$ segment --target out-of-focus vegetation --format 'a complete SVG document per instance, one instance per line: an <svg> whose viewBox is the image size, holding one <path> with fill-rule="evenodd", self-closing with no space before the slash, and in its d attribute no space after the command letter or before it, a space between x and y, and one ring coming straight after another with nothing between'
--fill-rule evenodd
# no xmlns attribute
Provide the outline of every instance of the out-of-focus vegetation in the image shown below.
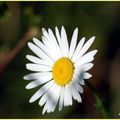
<svg viewBox="0 0 120 120"><path fill-rule="evenodd" d="M25 87L28 82L23 80L23 76L30 72L25 69L25 65L28 61L25 59L26 54L32 54L32 52L28 49L27 45L27 41L31 41L33 36L40 38L41 36L41 28L45 27L46 29L50 27L53 31L56 25L60 28L63 24L65 26L68 36L70 42L73 30L77 27L79 28L79 39L85 35L87 41L91 36L95 35L96 39L91 49L98 49L98 53L95 58L94 62L94 66L90 72L94 76L89 80L91 84L96 88L102 98L102 100L111 118L119 118L120 108L120 58L120 2L0 2L0 118L102 118L100 111L95 107L96 105L95 99L87 86L84 86L84 93L82 96L82 102L81 104L74 102L73 106L64 108L63 111L59 112L58 109L53 113L49 114L41 115L42 107L38 106L38 101L32 104L28 103L29 99L35 92L38 88L30 90L25 90Z"/></svg>

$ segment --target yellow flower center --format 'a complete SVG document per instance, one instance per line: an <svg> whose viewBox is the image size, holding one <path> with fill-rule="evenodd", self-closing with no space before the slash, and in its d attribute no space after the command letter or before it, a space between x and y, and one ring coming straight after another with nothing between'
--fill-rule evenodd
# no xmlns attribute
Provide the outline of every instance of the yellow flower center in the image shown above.
<svg viewBox="0 0 120 120"><path fill-rule="evenodd" d="M59 85L63 86L64 85L68 84L72 79L73 74L74 70L74 67L72 61L71 62L68 58L62 57L64 58L61 58L55 62L54 66L53 67L52 73L54 81Z"/></svg>

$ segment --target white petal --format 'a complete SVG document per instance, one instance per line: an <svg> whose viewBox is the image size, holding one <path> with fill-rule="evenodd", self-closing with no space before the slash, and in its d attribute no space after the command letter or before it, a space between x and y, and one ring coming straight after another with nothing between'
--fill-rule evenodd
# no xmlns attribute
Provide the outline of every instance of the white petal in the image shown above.
<svg viewBox="0 0 120 120"><path fill-rule="evenodd" d="M77 90L81 93L83 93L83 89L81 85L79 84L80 78L76 75L74 75L73 78L72 82L71 80L72 84L74 84L76 90Z"/></svg>
<svg viewBox="0 0 120 120"><path fill-rule="evenodd" d="M81 66L81 67L83 71L87 71L91 69L93 67L93 63L88 63Z"/></svg>
<svg viewBox="0 0 120 120"><path fill-rule="evenodd" d="M85 41L85 37L83 37L79 42L76 48L72 58L72 61L75 62L81 49L82 49L82 47Z"/></svg>
<svg viewBox="0 0 120 120"><path fill-rule="evenodd" d="M32 62L38 64L50 66L52 66L52 64L41 59L37 57L30 55L26 55L26 58Z"/></svg>
<svg viewBox="0 0 120 120"><path fill-rule="evenodd" d="M25 80L33 80L37 79L44 80L48 80L52 78L52 73L50 72L37 72L39 73L35 73L29 74L25 76L24 77Z"/></svg>
<svg viewBox="0 0 120 120"><path fill-rule="evenodd" d="M89 63L93 61L95 59L92 57L86 56L82 58L74 64L76 68L81 67L81 65Z"/></svg>
<svg viewBox="0 0 120 120"><path fill-rule="evenodd" d="M43 86L30 98L29 102L31 103L35 101L41 97L46 91L50 89L54 82L52 81L54 80L51 81L47 83Z"/></svg>
<svg viewBox="0 0 120 120"><path fill-rule="evenodd" d="M84 64L80 66L75 68L74 72L80 74L82 73L80 72L88 71L89 70L93 67L93 63L88 63Z"/></svg>
<svg viewBox="0 0 120 120"><path fill-rule="evenodd" d="M57 27L55 27L56 36L58 41L59 46L60 46L61 53L63 56L64 51L63 47L62 43L63 44L61 39L59 31Z"/></svg>
<svg viewBox="0 0 120 120"><path fill-rule="evenodd" d="M70 85L71 93L73 97L73 99L79 101L77 102L81 102L81 100L82 102L81 97L79 93L75 88L74 84L71 82Z"/></svg>
<svg viewBox="0 0 120 120"><path fill-rule="evenodd" d="M46 100L47 101L46 104L44 106L42 113L42 115L45 114L46 110L49 114L50 112L47 110L51 107L52 109L52 107L49 101L50 100L47 100L48 99L50 99L46 97Z"/></svg>
<svg viewBox="0 0 120 120"><path fill-rule="evenodd" d="M92 77L92 75L86 72L84 73L83 74L83 79L88 79Z"/></svg>
<svg viewBox="0 0 120 120"><path fill-rule="evenodd" d="M50 74L45 73L45 74L41 74L39 73L37 74L37 73L34 73L34 74L29 74L29 75L25 76L25 78L30 78L30 79L37 78L37 79L31 82L26 86L26 89L31 89L34 88L49 81L52 79L52 76L51 73ZM39 77L38 75L40 75ZM46 75L44 76L44 75ZM47 75L48 75L48 76ZM31 78L30 77L31 77Z"/></svg>
<svg viewBox="0 0 120 120"><path fill-rule="evenodd" d="M60 58L62 54L61 53L60 49L58 45L55 37L51 29L48 29L48 33L44 28L42 29L44 32L43 31L44 35L43 33L44 36L42 38L44 43L46 46L50 51L51 52L53 52L50 54L54 54L53 58L55 61ZM47 40L44 42L44 41L46 37ZM45 37L45 38L44 39L44 37Z"/></svg>
<svg viewBox="0 0 120 120"><path fill-rule="evenodd" d="M84 79L80 79L79 81L80 85L85 85Z"/></svg>
<svg viewBox="0 0 120 120"><path fill-rule="evenodd" d="M77 83L75 85L75 89L79 91L81 93L83 93L83 89L81 85Z"/></svg>
<svg viewBox="0 0 120 120"><path fill-rule="evenodd" d="M35 80L29 83L26 87L26 89L31 89L37 87L42 84L46 83L46 82L50 81L50 79L48 80L43 80L45 81L41 80Z"/></svg>
<svg viewBox="0 0 120 120"><path fill-rule="evenodd" d="M42 35L42 40L45 45L47 48L49 52L49 54L53 60L54 61L56 61L58 58L59 57L56 50L55 49L54 44L53 46L54 43L49 40L48 40L43 36Z"/></svg>
<svg viewBox="0 0 120 120"><path fill-rule="evenodd" d="M93 50L89 52L77 60L74 65L76 66L74 67L78 67L82 65L83 64L88 63L94 60L94 56L97 52L97 50Z"/></svg>
<svg viewBox="0 0 120 120"><path fill-rule="evenodd" d="M46 93L48 97L47 101L43 109L43 113L42 111L43 115L46 111L49 112L53 112L55 109L59 99L61 88L61 86L59 86L55 83L47 93Z"/></svg>
<svg viewBox="0 0 120 120"><path fill-rule="evenodd" d="M45 104L48 98L48 97L52 96L48 93L50 92L48 90L41 98L39 102L40 107L41 106ZM53 86L55 86L55 82L53 85L49 90L52 89Z"/></svg>
<svg viewBox="0 0 120 120"><path fill-rule="evenodd" d="M52 56L50 51L49 51L48 47L44 45L41 41L36 38L33 38L33 42L43 51L53 60L53 56ZM49 44L49 46L50 46L50 45Z"/></svg>
<svg viewBox="0 0 120 120"><path fill-rule="evenodd" d="M70 87L68 83L65 87L64 100L64 106L67 106L72 105L72 97Z"/></svg>
<svg viewBox="0 0 120 120"><path fill-rule="evenodd" d="M55 48L56 52L57 50L58 58L60 58L62 56L60 48L54 35L51 29L48 29L49 35L52 43L53 41Z"/></svg>
<svg viewBox="0 0 120 120"><path fill-rule="evenodd" d="M61 32L61 39L63 44L64 52L64 57L68 57L68 51L69 47L68 44L67 35L64 27L62 25Z"/></svg>
<svg viewBox="0 0 120 120"><path fill-rule="evenodd" d="M52 68L48 66L41 65L29 63L27 65L26 63L26 68L31 71L43 71L41 72L48 71L52 71Z"/></svg>
<svg viewBox="0 0 120 120"><path fill-rule="evenodd" d="M69 53L69 57L71 60L71 56L72 57L75 50L76 45L77 41L78 33L78 28L76 28L73 33L72 39L71 40Z"/></svg>
<svg viewBox="0 0 120 120"><path fill-rule="evenodd" d="M54 82L53 86L49 89L50 90L46 92L41 98L39 102L39 105L42 106L46 103L49 98L50 100L51 94L49 94L49 91L54 88L55 84ZM41 113L44 113L47 109L44 108L43 112Z"/></svg>
<svg viewBox="0 0 120 120"><path fill-rule="evenodd" d="M49 36L46 30L44 29L46 28L42 28L42 32L44 36L48 39L49 39Z"/></svg>
<svg viewBox="0 0 120 120"><path fill-rule="evenodd" d="M39 40L37 38L33 38L33 42L40 48L45 52L46 52L46 48L47 49L45 45Z"/></svg>
<svg viewBox="0 0 120 120"><path fill-rule="evenodd" d="M55 109L57 105L60 95L61 90L61 86L58 86L57 83L54 89L53 87L53 91L52 89L50 94L52 95L52 99L54 103L54 105L51 101L51 104L53 104L53 108L49 111L52 112L55 110Z"/></svg>
<svg viewBox="0 0 120 120"><path fill-rule="evenodd" d="M41 98L39 101L39 105L42 106L45 104L48 98L48 94L47 93L46 95L47 91Z"/></svg>
<svg viewBox="0 0 120 120"><path fill-rule="evenodd" d="M64 87L62 87L61 90L60 98L59 103L59 111L61 111L63 107L64 99Z"/></svg>
<svg viewBox="0 0 120 120"><path fill-rule="evenodd" d="M77 60L76 61L81 58L81 56L85 54L85 53L89 48L92 44L94 42L95 36L94 36L90 38L85 44L78 55Z"/></svg>
<svg viewBox="0 0 120 120"><path fill-rule="evenodd" d="M74 79L81 85L85 85L84 78L83 79L83 74L84 72L79 71L81 72L75 72L74 75Z"/></svg>
<svg viewBox="0 0 120 120"><path fill-rule="evenodd" d="M77 80L80 84L81 85L85 85L85 83L83 77L83 72L79 71L78 73L77 70L74 74L75 78L79 80Z"/></svg>
<svg viewBox="0 0 120 120"><path fill-rule="evenodd" d="M28 43L28 47L37 55L42 59L46 61L51 63L52 65L53 63L53 62L48 55L45 54L40 48L29 42Z"/></svg>

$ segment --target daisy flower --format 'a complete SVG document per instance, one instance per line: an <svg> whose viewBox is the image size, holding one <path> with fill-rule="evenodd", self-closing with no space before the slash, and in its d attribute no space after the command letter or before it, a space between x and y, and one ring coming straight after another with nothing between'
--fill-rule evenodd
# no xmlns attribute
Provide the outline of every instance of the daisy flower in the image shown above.
<svg viewBox="0 0 120 120"><path fill-rule="evenodd" d="M93 63L90 63L94 60L94 56L97 52L97 50L93 50L87 53L86 54L87 51L94 41L95 37L91 37L85 44L85 37L82 38L77 45L78 32L78 28L75 29L73 33L70 45L68 43L67 35L63 25L60 32L56 26L55 29L55 36L51 29L50 30L49 28L47 32L43 27L42 31L43 35L42 38L42 42L37 39L38 38L33 38L34 43L28 42L28 46L32 52L33 52L37 55L36 56L28 55L26 57L31 63L26 64L26 68L29 70L35 72L24 76L25 81L26 80L30 80L30 82L26 87L26 89L31 89L37 87L38 87L39 90L30 98L29 102L31 103L39 99L38 105L43 106L44 106L42 113L43 115L45 112L49 113L54 111L57 105L59 106L59 110L62 110L63 106L68 106L73 104L73 99L79 102L80 103L82 102L81 95L83 91L82 85L85 85L84 80L89 78L93 76L86 71L90 70L93 66Z"/></svg>

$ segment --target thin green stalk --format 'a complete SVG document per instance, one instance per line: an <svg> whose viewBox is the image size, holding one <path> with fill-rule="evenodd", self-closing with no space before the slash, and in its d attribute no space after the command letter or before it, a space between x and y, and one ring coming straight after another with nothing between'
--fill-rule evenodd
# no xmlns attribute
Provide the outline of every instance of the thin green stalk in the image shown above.
<svg viewBox="0 0 120 120"><path fill-rule="evenodd" d="M100 111L104 119L105 118L109 118L108 114L103 104L102 100L96 90L91 84L91 83L86 80L87 81L85 81L87 86L89 87L93 94L96 100L96 106Z"/></svg>

